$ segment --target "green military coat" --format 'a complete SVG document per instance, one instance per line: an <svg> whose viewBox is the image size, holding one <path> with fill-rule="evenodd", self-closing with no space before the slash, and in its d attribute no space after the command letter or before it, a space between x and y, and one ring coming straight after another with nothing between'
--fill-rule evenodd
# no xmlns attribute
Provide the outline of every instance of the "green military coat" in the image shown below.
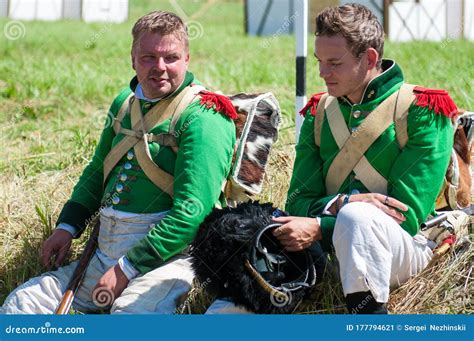
<svg viewBox="0 0 474 341"><path fill-rule="evenodd" d="M104 128L92 159L83 172L73 191L71 198L64 206L57 223L67 223L82 231L85 227L86 221L100 209L101 205L110 206L121 211L137 213L152 213L169 211L165 218L153 227L145 238L139 242L127 253L127 257L141 274L152 270L187 247L194 237L200 224L219 199L222 185L230 170L235 138L234 121L197 101L189 105L182 114L175 127L179 150L176 155L170 148L151 143L149 149L155 163L166 172L174 176L173 198L152 183L146 176L137 161L132 148L113 169L103 187L103 162L109 152L124 136L120 134L116 135L111 123ZM115 117L122 104L138 84L134 77L129 88L122 91L112 103L109 114ZM168 131L171 118L157 125L151 131L154 135ZM175 95L188 85L196 82L192 73L188 72L182 85ZM142 111L145 115L154 104L140 100ZM122 122L122 128L131 129L130 115L127 113Z"/></svg>
<svg viewBox="0 0 474 341"><path fill-rule="evenodd" d="M388 181L388 195L399 200L408 206L408 211L404 213L406 219L400 226L412 235L416 234L420 225L434 209L435 200L441 188L450 157L453 143L453 128L450 117L454 104L445 91L416 88L420 95L409 108L407 120L408 128L408 142L402 151L397 141L394 124L388 127L366 152L365 156L373 167ZM325 179L330 165L339 149L332 135L325 115L322 126L320 147L315 145L314 132L315 109L319 96L315 96L305 108L305 119L301 129L299 141L296 147L296 157L286 205L286 209L291 215L311 217L321 217L322 245L326 250L330 249L333 231L336 217L322 214L325 205L336 196L326 194ZM362 124L368 115L385 99L400 88L404 80L400 67L392 61L384 60L382 66L383 72L369 83L359 104L353 104L346 98L338 98L338 103L348 128L352 130ZM354 190L364 193L369 192L352 171L339 189L338 193L350 193ZM443 107L436 103L449 103ZM352 115L358 110L363 114ZM423 104L419 99L424 96Z"/></svg>

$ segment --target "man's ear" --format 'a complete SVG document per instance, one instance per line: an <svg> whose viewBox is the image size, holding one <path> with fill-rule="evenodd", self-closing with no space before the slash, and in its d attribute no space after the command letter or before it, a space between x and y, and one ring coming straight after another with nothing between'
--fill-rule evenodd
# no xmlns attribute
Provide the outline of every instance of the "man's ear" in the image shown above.
<svg viewBox="0 0 474 341"><path fill-rule="evenodd" d="M134 55L133 49L131 52L131 56L132 66L133 70L136 70L135 66Z"/></svg>
<svg viewBox="0 0 474 341"><path fill-rule="evenodd" d="M185 61L186 65L188 65L189 64L190 56L189 52L186 52Z"/></svg>
<svg viewBox="0 0 474 341"><path fill-rule="evenodd" d="M378 60L379 60L379 53L373 48L369 48L367 51L367 58L368 68L371 69L376 68Z"/></svg>

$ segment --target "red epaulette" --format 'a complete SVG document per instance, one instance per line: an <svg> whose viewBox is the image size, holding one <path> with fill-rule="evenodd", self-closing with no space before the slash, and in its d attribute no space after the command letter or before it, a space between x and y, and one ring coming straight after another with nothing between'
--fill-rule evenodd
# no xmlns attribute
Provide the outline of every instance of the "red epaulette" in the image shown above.
<svg viewBox="0 0 474 341"><path fill-rule="evenodd" d="M449 95L447 91L443 90L438 90L425 88L417 85L414 89L416 100L414 104L420 107L428 107L429 110L433 110L437 114L442 114L447 117L452 118L457 115L458 110L454 102Z"/></svg>
<svg viewBox="0 0 474 341"><path fill-rule="evenodd" d="M321 92L312 96L305 106L299 113L303 116L305 117L308 110L309 109L310 109L311 115L315 117L316 113L317 106L323 94L324 96L325 92Z"/></svg>
<svg viewBox="0 0 474 341"><path fill-rule="evenodd" d="M203 90L199 93L201 97L200 104L203 105L209 109L213 107L216 111L228 117L234 121L238 116L236 111L232 103L228 97L216 93Z"/></svg>

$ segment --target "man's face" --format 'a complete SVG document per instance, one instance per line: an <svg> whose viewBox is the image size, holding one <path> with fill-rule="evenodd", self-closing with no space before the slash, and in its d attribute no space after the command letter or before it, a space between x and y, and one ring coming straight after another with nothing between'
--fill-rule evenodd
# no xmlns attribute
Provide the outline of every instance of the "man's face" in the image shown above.
<svg viewBox="0 0 474 341"><path fill-rule="evenodd" d="M319 75L325 82L330 95L335 97L346 96L354 103L358 103L369 80L369 69L366 52L360 58L356 58L349 49L346 39L342 35L328 36L316 36L315 47L315 56L318 60L319 64Z"/></svg>
<svg viewBox="0 0 474 341"><path fill-rule="evenodd" d="M184 80L189 60L189 54L185 47L185 44L172 34L162 36L158 33L146 32L140 38L132 52L132 65L136 73L138 80L142 86L144 94L148 98L153 99L163 97L175 91L181 84Z"/></svg>

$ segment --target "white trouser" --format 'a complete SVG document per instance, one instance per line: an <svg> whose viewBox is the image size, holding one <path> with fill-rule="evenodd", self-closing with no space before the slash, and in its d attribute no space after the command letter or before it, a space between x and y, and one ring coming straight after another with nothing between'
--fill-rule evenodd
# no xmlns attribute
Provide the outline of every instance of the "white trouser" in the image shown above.
<svg viewBox="0 0 474 341"><path fill-rule="evenodd" d="M384 303L388 301L389 291L407 282L409 278L422 271L432 258L432 242L427 241L425 237L419 234L413 237L404 230L390 217L373 205L361 202L354 202L346 205L339 212L336 221L333 236L333 242L340 269L340 274L344 295L359 292L370 291L377 302Z"/></svg>
<svg viewBox="0 0 474 341"><path fill-rule="evenodd" d="M126 214L107 208L101 212L101 225L99 237L99 247L90 262L82 283L74 299L73 307L83 312L94 311L99 309L92 301L91 294L97 282L106 271L117 263L118 258L122 256L138 241L144 237L152 226L160 221L165 214ZM177 255L158 268L131 280L121 296L117 298L111 307L111 313L174 313L179 298L190 290L194 275L189 257L184 255ZM78 262L74 262L69 265L60 268L56 271L48 272L38 277L33 278L14 290L6 299L0 313L21 314L53 314Z"/></svg>
<svg viewBox="0 0 474 341"><path fill-rule="evenodd" d="M371 204L360 202L354 202L346 205L341 209L337 217L333 237L333 242L340 269L340 274L344 295L358 292L371 291L376 301L383 303L388 301L389 291L407 282L409 278L423 270L431 259L433 243L428 241L420 234L412 237L396 223L393 219ZM251 313L245 308L227 300L215 300L205 314L234 314Z"/></svg>

